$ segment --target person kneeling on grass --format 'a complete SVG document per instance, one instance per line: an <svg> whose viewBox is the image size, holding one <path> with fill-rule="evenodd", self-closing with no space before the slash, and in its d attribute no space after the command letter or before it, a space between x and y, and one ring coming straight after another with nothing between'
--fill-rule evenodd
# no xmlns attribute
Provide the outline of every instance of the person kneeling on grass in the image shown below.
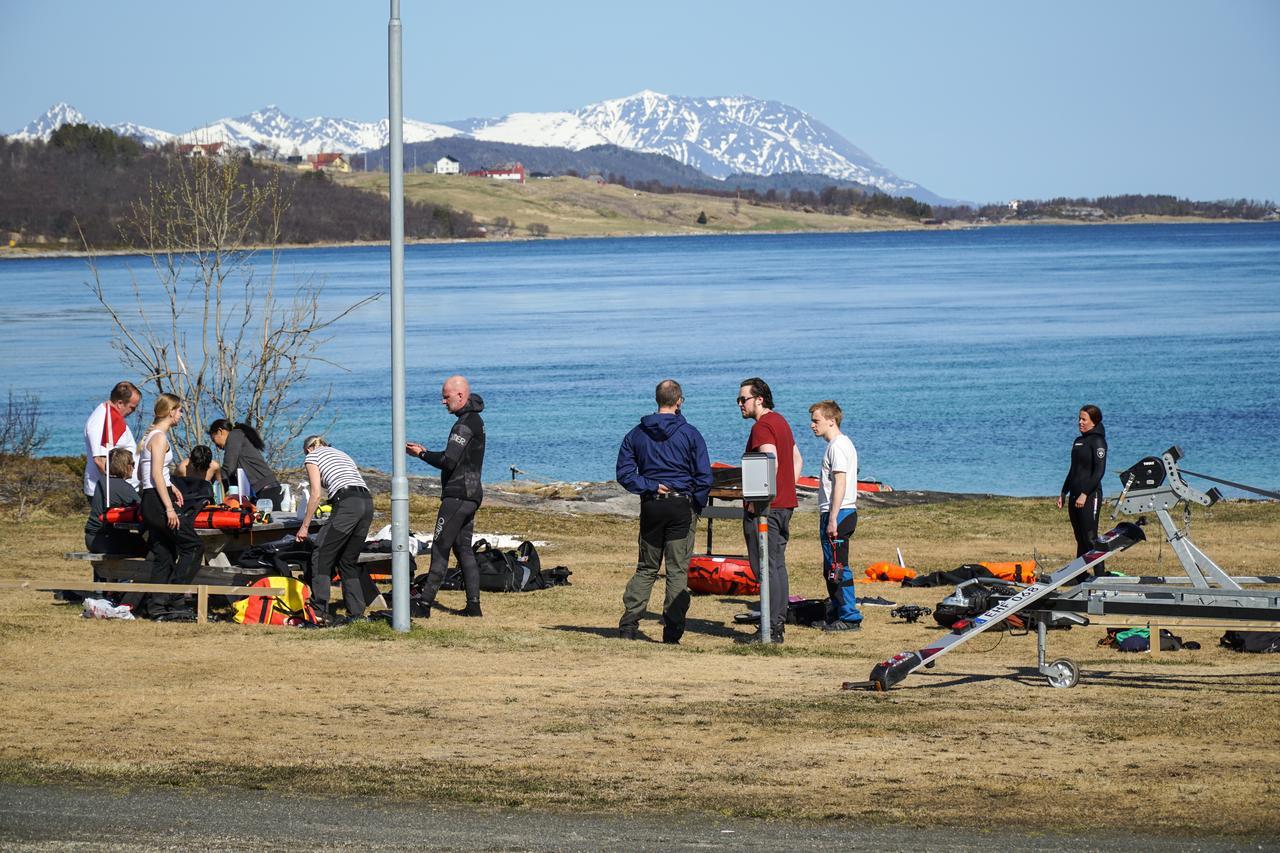
<svg viewBox="0 0 1280 853"><path fill-rule="evenodd" d="M850 438L841 432L842 410L834 400L824 400L809 407L813 434L829 442L822 461L819 483L820 539L823 556L823 572L829 596L827 619L823 630L860 630L863 616L857 606L852 572L849 567L849 542L857 526L857 452Z"/></svg>

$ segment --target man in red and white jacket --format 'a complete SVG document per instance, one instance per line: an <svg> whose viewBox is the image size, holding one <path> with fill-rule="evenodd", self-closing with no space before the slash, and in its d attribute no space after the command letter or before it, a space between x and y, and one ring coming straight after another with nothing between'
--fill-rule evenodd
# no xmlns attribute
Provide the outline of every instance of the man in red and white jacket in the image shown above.
<svg viewBox="0 0 1280 853"><path fill-rule="evenodd" d="M135 440L125 419L136 410L141 401L141 394L138 388L130 382L123 381L114 386L108 400L96 407L86 422L84 433L85 452L86 460L83 487L86 498L90 502L99 481L103 480L107 470L108 455L113 448L121 447L136 453ZM128 481L137 487L136 475Z"/></svg>

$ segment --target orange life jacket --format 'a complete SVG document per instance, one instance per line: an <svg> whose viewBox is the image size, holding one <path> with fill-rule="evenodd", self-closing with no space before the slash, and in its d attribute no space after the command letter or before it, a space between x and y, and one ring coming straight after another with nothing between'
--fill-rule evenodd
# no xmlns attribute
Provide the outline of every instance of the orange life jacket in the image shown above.
<svg viewBox="0 0 1280 853"><path fill-rule="evenodd" d="M900 582L909 578L915 578L917 573L914 569L904 567L888 562L878 562L872 564L865 569L865 576L869 581Z"/></svg>
<svg viewBox="0 0 1280 853"><path fill-rule="evenodd" d="M978 564L986 568L999 578L1020 583L1031 584L1036 582L1037 563L1033 560L1013 562L982 562Z"/></svg>

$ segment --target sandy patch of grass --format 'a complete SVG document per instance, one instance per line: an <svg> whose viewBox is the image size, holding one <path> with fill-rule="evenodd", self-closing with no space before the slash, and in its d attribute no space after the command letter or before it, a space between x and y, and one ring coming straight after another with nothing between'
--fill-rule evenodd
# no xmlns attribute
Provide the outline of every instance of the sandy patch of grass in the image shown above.
<svg viewBox="0 0 1280 853"><path fill-rule="evenodd" d="M1279 829L1280 751L1271 748L1279 719L1280 662L1218 650L1216 631L1178 630L1205 647L1152 660L1098 649L1098 628L1053 633L1049 652L1076 659L1085 671L1079 688L1053 691L1035 672L1035 638L1003 635L980 639L887 694L841 692L841 681L865 678L875 661L923 643L937 628L891 621L885 608L867 608L867 629L853 637L793 627L780 649L745 649L730 642L746 598L698 597L691 607L690 631L681 647L613 639L622 590L634 563L635 521L485 507L477 526L549 540L543 562L570 566L574 585L527 595L487 595L483 621L438 614L402 636L376 624L326 631L88 621L34 591L0 590L0 709L11 735L0 742L0 779L105 784L223 785L502 805L657 813L683 811L924 824L980 825L994 812L1005 825L1064 828L1158 828L1163 832L1266 833ZM910 564L927 571L982 559L1070 556L1067 520L1045 500L990 499L866 511L854 543L857 564L887 559L901 546ZM1228 504L1195 521L1194 539L1221 563L1240 573L1270 572L1280 545L1280 505ZM48 516L0 530L1 577L82 577L85 568L60 560L61 552L78 549L80 520ZM801 513L789 553L793 593L820 595L815 515ZM1112 561L1125 572L1173 572L1170 551L1146 543ZM869 589L896 602L933 605L945 592L877 584ZM414 498L413 527L429 528L434 501ZM716 541L728 551L741 548L733 525L721 522ZM461 593L444 593L446 605L461 605Z"/></svg>

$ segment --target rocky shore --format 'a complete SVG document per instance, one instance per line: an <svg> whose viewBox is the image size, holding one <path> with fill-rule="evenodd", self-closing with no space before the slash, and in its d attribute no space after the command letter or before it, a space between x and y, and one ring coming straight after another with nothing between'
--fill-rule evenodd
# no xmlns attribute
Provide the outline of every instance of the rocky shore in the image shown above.
<svg viewBox="0 0 1280 853"><path fill-rule="evenodd" d="M542 483L524 480L489 483L485 485L485 505L500 506L576 515L611 515L638 517L640 504L638 496L627 493L617 482L560 482ZM892 507L942 503L950 501L996 497L988 494L912 490L860 494L858 503L864 507ZM408 476L410 494L437 497L440 493L439 478L426 476ZM391 476L385 472L365 469L362 474L375 494L389 494ZM816 509L816 494L803 492L800 497L800 509ZM295 473L301 478L301 471L288 473L291 479Z"/></svg>

